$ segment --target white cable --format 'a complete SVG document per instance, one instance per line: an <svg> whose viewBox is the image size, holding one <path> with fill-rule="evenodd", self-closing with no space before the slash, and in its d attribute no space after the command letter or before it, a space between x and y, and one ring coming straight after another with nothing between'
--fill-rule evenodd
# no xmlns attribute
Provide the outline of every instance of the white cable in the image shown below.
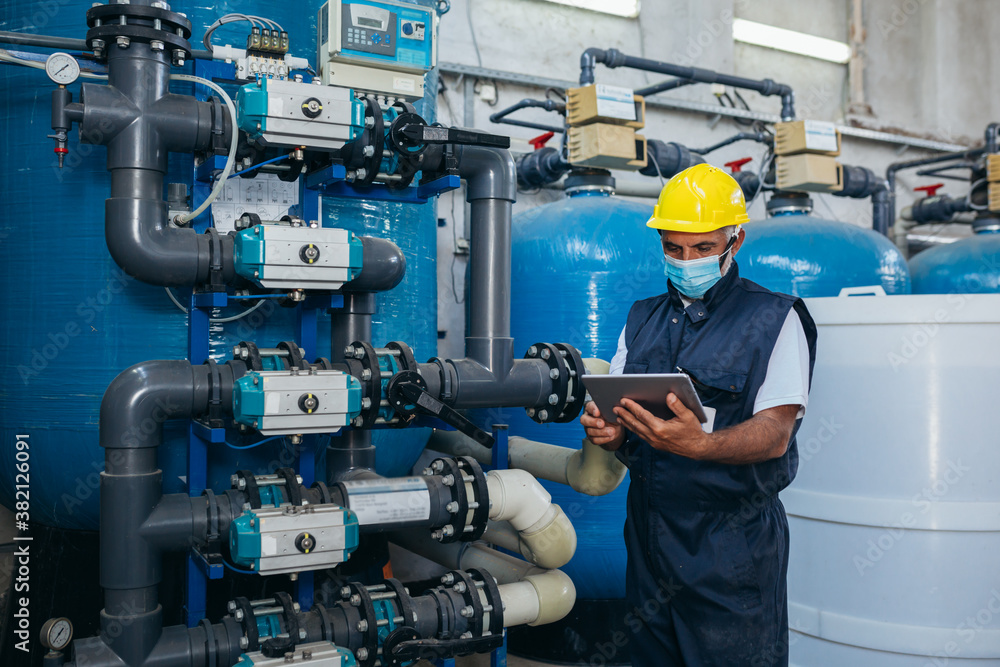
<svg viewBox="0 0 1000 667"><path fill-rule="evenodd" d="M265 303L266 299L258 299L258 303L253 306L234 316L215 318L210 318L210 323L216 324L221 323L226 323L238 320L243 318L260 308ZM172 303L186 315L190 311L177 299L169 287L164 287L165 290Z"/></svg>
<svg viewBox="0 0 1000 667"><path fill-rule="evenodd" d="M174 80L198 83L211 88L223 98L229 110L232 129L231 144L229 153L225 167L214 188L204 202L195 210L178 217L177 221L182 224L192 220L198 216L210 206L220 193L233 169L235 162L239 133L235 107L230 97L225 90L210 80L191 75L181 74L172 74L170 78Z"/></svg>

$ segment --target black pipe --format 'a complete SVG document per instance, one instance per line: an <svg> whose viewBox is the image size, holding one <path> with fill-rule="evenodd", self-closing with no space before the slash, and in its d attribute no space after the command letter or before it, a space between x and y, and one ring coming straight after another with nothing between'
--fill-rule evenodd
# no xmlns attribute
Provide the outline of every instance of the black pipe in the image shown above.
<svg viewBox="0 0 1000 667"><path fill-rule="evenodd" d="M896 202L896 174L901 170L953 161L974 161L984 154L991 145L995 147L996 143L996 130L1000 125L995 123L989 126L986 131L986 143L983 148L976 148L963 151L946 153L932 157L897 162L889 165L886 171L886 179L889 202L887 206L888 210L886 225L890 230L894 227Z"/></svg>
<svg viewBox="0 0 1000 667"><path fill-rule="evenodd" d="M948 222L958 213L974 211L969 197L954 198L948 195L936 195L921 199L910 206L909 219L917 223Z"/></svg>
<svg viewBox="0 0 1000 667"><path fill-rule="evenodd" d="M1000 123L993 122L988 125L985 131L985 136L984 149L986 153L992 154L998 152L998 132L1000 132Z"/></svg>
<svg viewBox="0 0 1000 667"><path fill-rule="evenodd" d="M555 111L564 114L566 108L564 103L551 100L539 100L527 98L491 115L489 119L492 123L513 125L558 133L564 132L564 127L546 125L538 123L507 118L507 116L515 111L525 108L541 108L547 111Z"/></svg>
<svg viewBox="0 0 1000 667"><path fill-rule="evenodd" d="M30 46L65 50L86 51L90 50L85 40L51 36L28 34L6 31L0 31L0 43L15 45Z"/></svg>
<svg viewBox="0 0 1000 667"><path fill-rule="evenodd" d="M699 154L676 142L665 142L658 140L652 139L647 141L647 165L639 170L640 174L668 179L680 172L694 165L704 163L704 158Z"/></svg>
<svg viewBox="0 0 1000 667"><path fill-rule="evenodd" d="M695 149L690 149L692 152L705 155L721 148L743 140L749 140L764 144L770 144L774 141L770 136L763 132L740 132L736 134L707 147Z"/></svg>
<svg viewBox="0 0 1000 667"><path fill-rule="evenodd" d="M698 82L690 79L674 78L639 89L635 89L634 93L644 97L690 85Z"/></svg>
<svg viewBox="0 0 1000 667"><path fill-rule="evenodd" d="M716 83L742 89L753 90L764 96L780 95L782 102L781 118L785 121L794 120L795 116L794 103L794 92L790 86L777 83L771 79L755 80L699 68L689 67L626 55L615 49L607 49L587 48L581 56L580 66L581 70L579 84L584 85L594 84L594 66L599 62L610 68L626 67L673 76L703 83Z"/></svg>
<svg viewBox="0 0 1000 667"><path fill-rule="evenodd" d="M238 362L223 366L195 366L186 361L159 360L137 364L118 375L105 392L100 409L100 445L105 448L105 471L101 478L101 584L105 591L105 607L101 615L101 627L109 648L128 664L142 664L160 637L162 617L157 588L162 578L162 542L160 532L147 526L162 498L162 474L157 465L157 449L162 442L163 424L169 420L194 418L207 412L213 395L217 396L221 410L231 411L232 385L244 367ZM143 533L152 534L153 539L147 540ZM176 520L172 518L163 522L168 525Z"/></svg>
<svg viewBox="0 0 1000 667"><path fill-rule="evenodd" d="M537 188L557 181L570 170L572 166L562 158L561 152L557 149L552 147L544 147L517 158L516 166L517 180L519 186L526 189Z"/></svg>
<svg viewBox="0 0 1000 667"><path fill-rule="evenodd" d="M237 663L246 651L240 644L248 642L242 625L231 616L225 616L220 623L212 624L204 620L197 627L172 626L163 628L158 641L142 662L125 661L108 648L104 636L76 640L73 645L73 661L66 663L67 667L120 667L146 665L161 667L228 667ZM361 628L360 621L374 623L375 619L362 617L360 607L345 601L314 605L312 609L295 612L294 624L301 632L292 642L299 645L326 641L355 653L362 649L374 651L368 631ZM464 610L468 604L467 596L455 586L440 585L422 595L413 597L407 595L406 606L412 614L403 624L413 628L419 637L426 639L454 639L474 630L477 620L482 622L482 613L478 618L470 618ZM288 630L288 619L282 617L283 629ZM503 612L499 609L492 612L499 615Z"/></svg>

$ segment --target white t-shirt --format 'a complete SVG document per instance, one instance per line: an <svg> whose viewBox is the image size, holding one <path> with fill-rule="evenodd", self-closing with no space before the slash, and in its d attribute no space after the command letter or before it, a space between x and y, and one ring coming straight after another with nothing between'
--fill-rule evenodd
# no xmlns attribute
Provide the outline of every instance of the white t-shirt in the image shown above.
<svg viewBox="0 0 1000 667"><path fill-rule="evenodd" d="M809 378L809 349L802 323L795 310L791 308L779 333L770 357L764 381L757 393L754 405L754 415L767 409L783 405L800 405L797 418L803 417L808 400ZM628 350L623 329L618 342L618 349L611 362L609 374L622 374Z"/></svg>

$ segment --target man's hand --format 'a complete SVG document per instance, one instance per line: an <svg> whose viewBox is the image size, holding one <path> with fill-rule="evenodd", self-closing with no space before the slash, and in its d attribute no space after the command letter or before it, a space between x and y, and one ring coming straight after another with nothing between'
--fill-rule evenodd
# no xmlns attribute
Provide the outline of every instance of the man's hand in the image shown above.
<svg viewBox="0 0 1000 667"><path fill-rule="evenodd" d="M594 402L590 401L586 404L584 414L582 414L580 420L585 429L588 439L595 444L609 451L615 451L623 444L625 437L624 427L620 424L611 424L602 419L599 410Z"/></svg>
<svg viewBox="0 0 1000 667"><path fill-rule="evenodd" d="M663 420L653 415L634 401L626 398L621 399L621 406L613 408L618 420L634 433L646 441L654 448L698 460L705 458L712 450L710 438L703 430L697 417L681 401L675 394L669 393L666 399L666 404L675 416L672 420Z"/></svg>

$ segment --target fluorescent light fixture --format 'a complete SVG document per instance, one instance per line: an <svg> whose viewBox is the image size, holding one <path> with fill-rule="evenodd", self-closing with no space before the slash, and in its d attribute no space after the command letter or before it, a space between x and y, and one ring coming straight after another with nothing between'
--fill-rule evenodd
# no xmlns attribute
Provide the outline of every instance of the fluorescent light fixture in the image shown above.
<svg viewBox="0 0 1000 667"><path fill-rule="evenodd" d="M741 42L797 54L840 64L849 63L853 49L846 43L738 18L733 20L733 40Z"/></svg>
<svg viewBox="0 0 1000 667"><path fill-rule="evenodd" d="M628 18L634 18L638 16L640 8L640 0L548 0L546 1L569 6Z"/></svg>

